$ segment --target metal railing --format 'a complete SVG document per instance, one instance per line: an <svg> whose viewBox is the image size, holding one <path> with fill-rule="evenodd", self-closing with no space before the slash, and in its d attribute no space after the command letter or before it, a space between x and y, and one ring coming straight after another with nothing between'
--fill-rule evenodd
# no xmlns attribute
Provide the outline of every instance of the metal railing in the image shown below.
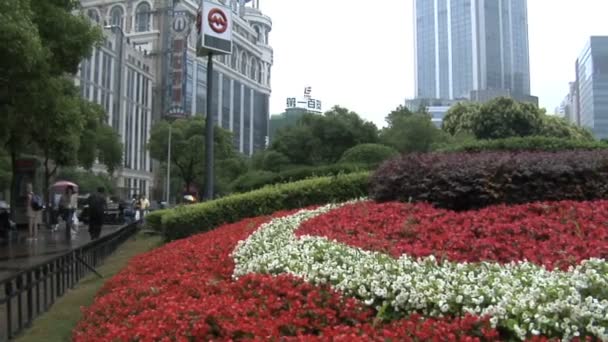
<svg viewBox="0 0 608 342"><path fill-rule="evenodd" d="M138 221L125 226L115 232L39 264L22 271L0 282L0 341L9 341L31 325L34 319L49 309L59 297L63 296L67 290L72 288L85 276L92 272L100 276L94 269L119 246L136 232L138 228Z"/></svg>

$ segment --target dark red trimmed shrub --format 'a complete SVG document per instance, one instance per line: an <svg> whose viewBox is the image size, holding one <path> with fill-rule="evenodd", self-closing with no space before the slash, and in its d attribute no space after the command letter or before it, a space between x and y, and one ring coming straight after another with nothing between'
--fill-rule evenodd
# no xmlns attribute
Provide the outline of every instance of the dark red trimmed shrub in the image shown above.
<svg viewBox="0 0 608 342"><path fill-rule="evenodd" d="M438 154L410 154L386 162L372 175L370 183L370 197L378 201L428 202L438 207L456 210L467 210L480 208L495 204L519 204L539 201L588 200L608 198L608 151L567 151L555 153L541 152L510 153L504 152Z"/></svg>

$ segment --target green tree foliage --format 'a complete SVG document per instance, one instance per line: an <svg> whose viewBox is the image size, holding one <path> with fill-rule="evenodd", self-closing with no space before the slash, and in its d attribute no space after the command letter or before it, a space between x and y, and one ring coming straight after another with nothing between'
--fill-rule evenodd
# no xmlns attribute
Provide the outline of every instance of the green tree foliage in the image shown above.
<svg viewBox="0 0 608 342"><path fill-rule="evenodd" d="M172 123L171 159L172 170L176 170L187 189L196 184L199 188L204 187L205 155L205 121L201 115L178 120ZM215 174L219 180L229 173L219 169L223 162L238 157L238 154L234 148L232 134L228 131L215 126L214 133L214 144ZM169 135L169 123L162 121L153 126L148 146L152 157L167 164L168 141Z"/></svg>
<svg viewBox="0 0 608 342"><path fill-rule="evenodd" d="M59 171L56 178L59 180L71 181L79 185L79 192L83 194L96 192L97 188L102 187L110 194L115 194L116 189L110 177L103 174L97 174L87 171L82 171L72 168L64 168Z"/></svg>
<svg viewBox="0 0 608 342"><path fill-rule="evenodd" d="M430 115L423 113L412 113L404 107L399 107L387 116L386 120L389 125L380 132L380 139L382 143L393 148L402 153L419 152L425 152L430 151L433 145L446 139L439 128L433 124Z"/></svg>
<svg viewBox="0 0 608 342"><path fill-rule="evenodd" d="M493 100L482 106L477 114L473 116L472 123L472 130L477 139L496 139L520 136L528 136L536 134L542 126L542 117L540 112L534 105L530 104L519 103L513 99L501 97Z"/></svg>
<svg viewBox="0 0 608 342"><path fill-rule="evenodd" d="M68 86L69 74L74 74L81 60L89 54L93 45L102 38L100 29L92 26L86 18L72 14L79 6L78 0L47 0L43 1L17 0L2 0L0 4L0 91L0 112L3 118L2 127L2 139L11 157L13 163L26 146L36 145L32 148L41 152L45 160L47 181L52 170L48 159L53 158L54 165L67 165L75 162L79 143L78 139L83 125L78 115L77 93ZM58 128L56 132L49 134L50 128ZM43 124L47 124L45 131L40 133ZM13 193L17 190L13 180L12 187Z"/></svg>
<svg viewBox="0 0 608 342"><path fill-rule="evenodd" d="M362 144L351 148L349 150L345 151L340 160L340 163L363 164L365 165L376 166L386 160L398 155L398 151L391 147L379 144Z"/></svg>
<svg viewBox="0 0 608 342"><path fill-rule="evenodd" d="M262 170L274 172L279 172L285 169L290 163L289 158L283 154L279 152L272 150L266 150L257 152L252 156L251 161L251 165L254 170Z"/></svg>
<svg viewBox="0 0 608 342"><path fill-rule="evenodd" d="M327 164L337 162L343 153L348 149L359 144L368 143L374 143L378 141L378 129L373 123L365 121L356 113L337 105L323 115L305 114L298 122L296 126L280 129L270 148L287 156L292 164L313 165Z"/></svg>
<svg viewBox="0 0 608 342"><path fill-rule="evenodd" d="M46 113L46 120L41 119L35 121L30 128L32 132L30 139L34 142L43 160L44 174L44 191L47 196L51 179L56 173L58 167L77 165L80 136L84 123L76 88L71 79L64 77L54 77L49 79L49 86L44 93L46 99L40 102L39 114Z"/></svg>
<svg viewBox="0 0 608 342"><path fill-rule="evenodd" d="M471 102L459 102L450 108L444 117L442 125L442 130L453 136L463 133L465 134L472 131L472 120L479 112L481 106L477 103Z"/></svg>
<svg viewBox="0 0 608 342"><path fill-rule="evenodd" d="M565 119L556 116L544 115L542 119L542 125L537 135L558 138L566 138L585 141L591 141L595 140L592 133L586 128L576 126L570 123Z"/></svg>
<svg viewBox="0 0 608 342"><path fill-rule="evenodd" d="M105 166L109 175L112 176L116 170L122 166L123 156L123 145L117 132L107 124L104 123L97 127L96 148L99 161L101 163Z"/></svg>
<svg viewBox="0 0 608 342"><path fill-rule="evenodd" d="M106 169L110 176L114 175L115 170L121 166L123 149L122 143L118 134L115 130L106 123L107 116L103 108L99 105L85 100L80 100L80 106L83 122L83 128L80 135L80 145L78 151L78 164L88 170L92 168L96 160L105 165Z"/></svg>
<svg viewBox="0 0 608 342"><path fill-rule="evenodd" d="M574 125L558 117L547 115L544 109L540 109L530 103L521 103L509 98L498 98L483 105L464 102L454 105L444 117L442 129L453 137L471 132L478 139L500 139L512 137L540 136L590 141L595 139L589 130Z"/></svg>

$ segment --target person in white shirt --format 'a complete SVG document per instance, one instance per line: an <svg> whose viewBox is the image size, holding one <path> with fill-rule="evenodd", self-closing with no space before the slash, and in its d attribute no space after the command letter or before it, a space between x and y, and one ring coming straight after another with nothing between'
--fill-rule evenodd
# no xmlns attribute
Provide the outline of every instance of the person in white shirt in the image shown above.
<svg viewBox="0 0 608 342"><path fill-rule="evenodd" d="M68 186L65 191L60 200L59 205L60 210L63 219L66 223L66 239L71 242L71 233L73 226L74 220L74 216L76 211L77 205L77 198L73 186Z"/></svg>

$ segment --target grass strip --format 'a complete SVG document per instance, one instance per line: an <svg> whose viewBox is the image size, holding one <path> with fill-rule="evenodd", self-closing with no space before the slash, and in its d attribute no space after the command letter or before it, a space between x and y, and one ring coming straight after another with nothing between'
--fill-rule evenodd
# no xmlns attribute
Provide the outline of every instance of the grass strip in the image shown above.
<svg viewBox="0 0 608 342"><path fill-rule="evenodd" d="M50 310L36 319L31 328L14 340L20 342L35 342L44 341L48 342L59 341L70 341L72 330L81 318L81 307L91 305L98 291L104 283L125 267L131 258L160 246L162 242L160 236L151 236L139 233L134 237L129 239L96 270L104 276L103 280L93 274L89 275L77 284L74 289L70 290L53 305Z"/></svg>

